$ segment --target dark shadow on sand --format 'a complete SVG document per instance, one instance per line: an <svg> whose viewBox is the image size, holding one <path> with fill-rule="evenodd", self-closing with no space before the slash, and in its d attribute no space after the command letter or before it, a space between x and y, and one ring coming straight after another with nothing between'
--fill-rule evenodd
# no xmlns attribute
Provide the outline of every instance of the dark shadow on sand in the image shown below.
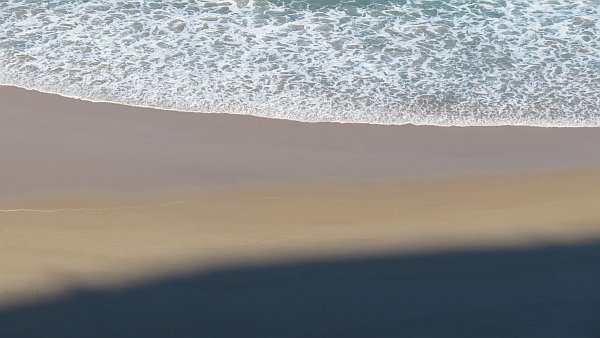
<svg viewBox="0 0 600 338"><path fill-rule="evenodd" d="M251 266L188 274L111 291L80 291L62 299L0 310L0 337L103 338L146 337L205 337L276 338L297 337L301 338L458 337L600 337L600 242L567 246L549 246L531 249L482 250L442 252L423 254L354 258L271 265Z"/></svg>

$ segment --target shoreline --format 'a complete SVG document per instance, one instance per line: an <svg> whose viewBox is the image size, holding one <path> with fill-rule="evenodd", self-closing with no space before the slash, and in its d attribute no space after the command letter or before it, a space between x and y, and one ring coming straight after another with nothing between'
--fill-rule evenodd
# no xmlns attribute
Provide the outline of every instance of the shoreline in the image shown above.
<svg viewBox="0 0 600 338"><path fill-rule="evenodd" d="M164 111L180 113L205 114L231 115L236 116L247 116L257 118L294 122L316 124L364 125L379 126L402 126L425 127L456 128L474 128L518 127L535 128L600 128L600 121L593 125L545 125L533 123L522 123L506 122L494 124L446 124L422 123L407 122L402 124L369 122L361 122L325 121L317 121L294 119L288 119L283 117L269 116L261 116L253 114L238 113L232 112L205 112L173 108L168 108L148 105L136 104L108 100L85 98L80 96L64 94L54 90L36 88L23 85L0 83L0 88L15 88L45 94L59 96L66 99L76 100L91 103L107 104L125 106L134 108Z"/></svg>
<svg viewBox="0 0 600 338"><path fill-rule="evenodd" d="M129 192L159 189L210 189L247 184L310 180L369 181L387 180L396 181L445 177L559 170L563 168L583 168L600 164L600 128L471 127L393 126L358 124L308 123L238 115L181 113L104 103L94 103L15 88L0 87L0 100L4 104L0 116L0 143L6 145L0 152L0 158L8 164L1 168L1 175L12 178L4 182L0 198L31 192L40 193L44 192L95 189Z"/></svg>
<svg viewBox="0 0 600 338"><path fill-rule="evenodd" d="M461 128L315 123L306 123L233 115L177 113L104 103L93 103L9 87L0 87L0 204L0 266L4 275L0 282L0 308L62 296L76 289L118 287L190 270L199 271L226 266L241 266L271 262L275 258L282 262L331 259L342 257L435 252L442 250L490 249L555 245L576 245L600 239L600 128L475 127Z"/></svg>

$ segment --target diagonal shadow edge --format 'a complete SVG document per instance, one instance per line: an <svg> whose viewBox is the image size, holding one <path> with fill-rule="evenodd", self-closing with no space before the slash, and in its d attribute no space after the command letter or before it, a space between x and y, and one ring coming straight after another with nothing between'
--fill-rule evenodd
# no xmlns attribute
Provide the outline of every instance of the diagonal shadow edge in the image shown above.
<svg viewBox="0 0 600 338"><path fill-rule="evenodd" d="M600 337L600 240L585 243L554 245L529 248L471 249L409 254L390 254L375 256L361 256L288 263L257 264L198 272L194 271L112 290L77 290L62 298L17 306L0 310L0 337L248 337L483 337Z"/></svg>

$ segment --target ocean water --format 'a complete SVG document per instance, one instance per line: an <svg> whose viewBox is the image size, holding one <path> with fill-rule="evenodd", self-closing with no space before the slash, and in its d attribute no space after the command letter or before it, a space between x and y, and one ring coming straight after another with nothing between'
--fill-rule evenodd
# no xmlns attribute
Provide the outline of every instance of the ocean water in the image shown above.
<svg viewBox="0 0 600 338"><path fill-rule="evenodd" d="M233 1L201 0L0 0L0 84L14 85L83 99L197 112L246 114L311 122L324 121L389 124L584 126L600 126L600 0L354 0L237 0Z"/></svg>

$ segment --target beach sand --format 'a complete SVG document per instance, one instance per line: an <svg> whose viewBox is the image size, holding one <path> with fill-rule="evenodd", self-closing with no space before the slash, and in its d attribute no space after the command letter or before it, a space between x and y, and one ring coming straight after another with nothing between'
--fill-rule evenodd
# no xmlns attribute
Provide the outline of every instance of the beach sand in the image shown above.
<svg viewBox="0 0 600 338"><path fill-rule="evenodd" d="M313 262L380 257L412 257L468 251L473 258L494 250L515 250L523 254L462 276L464 285L476 285L485 273L498 273L497 284L510 262L538 256L520 251L557 246L594 246L600 235L600 129L504 127L449 128L318 123L314 124L229 115L183 113L77 100L4 86L0 93L0 312L17 323L3 331L8 334L61 332L67 338L65 327L37 323L38 332L26 323L24 310L55 303L86 290L120 290L189 274L259 265L277 266ZM563 301L586 305L585 312L597 309L597 303L585 303L600 293L571 299L576 286L559 284L556 291L518 298L541 307ZM566 263L545 257L528 268L508 273L522 284L536 283L541 276L539 267L549 270L590 263L581 255ZM485 304L462 311L464 321L476 309L508 311ZM440 278L457 277L447 273L420 277L425 286ZM272 297L287 297L299 291L297 284ZM266 338L266 332L279 332L278 337L297 335L264 329L255 333ZM572 278L585 279L598 277L582 270ZM296 278L294 273L284 271L275 278ZM589 331L589 312L579 325ZM322 328L332 325L324 312ZM338 279L326 277L324 283L341 283ZM557 312L572 310L560 303ZM428 326L425 318L414 325ZM348 332L331 330L329 336ZM96 329L98 337L110 332ZM306 335L322 337L318 330ZM122 336L117 329L111 336Z"/></svg>

